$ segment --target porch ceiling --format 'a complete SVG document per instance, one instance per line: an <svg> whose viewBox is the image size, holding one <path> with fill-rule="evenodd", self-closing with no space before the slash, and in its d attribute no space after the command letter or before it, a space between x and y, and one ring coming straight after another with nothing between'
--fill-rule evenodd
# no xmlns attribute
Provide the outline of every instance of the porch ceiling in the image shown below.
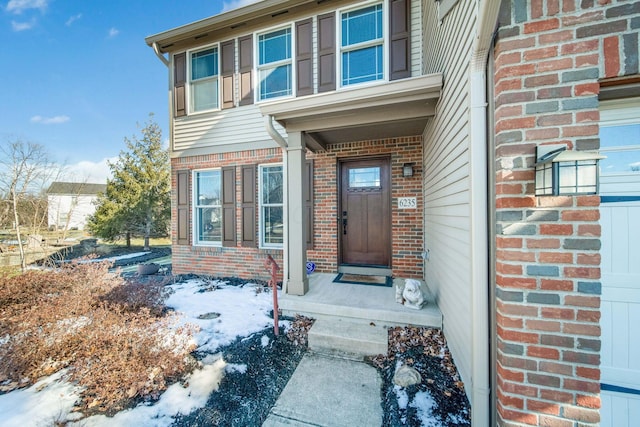
<svg viewBox="0 0 640 427"><path fill-rule="evenodd" d="M417 135L422 133L429 117L435 115L435 106L442 88L442 75L438 73L374 85L261 104L260 109L263 115L270 115L284 127L287 132L305 132L307 136L307 146L314 151L324 150L328 144L371 139Z"/></svg>

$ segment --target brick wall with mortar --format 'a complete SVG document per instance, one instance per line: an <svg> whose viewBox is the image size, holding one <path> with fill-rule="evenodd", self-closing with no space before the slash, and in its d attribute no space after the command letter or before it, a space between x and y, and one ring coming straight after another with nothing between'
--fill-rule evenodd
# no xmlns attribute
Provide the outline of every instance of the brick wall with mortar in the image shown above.
<svg viewBox="0 0 640 427"><path fill-rule="evenodd" d="M315 262L319 271L333 272L337 270L338 262L338 223L337 219L338 193L336 172L340 158L387 156L391 158L392 271L394 276L405 278L423 278L423 260L421 256L423 249L423 199L421 189L421 176L422 136L410 137L394 138L375 141L362 141L343 144L329 145L326 151L308 154L308 158L314 159L314 182L315 204L314 249L307 252L308 259ZM398 209L398 197L416 197L418 209ZM403 163L414 163L414 175L410 177L402 177Z"/></svg>
<svg viewBox="0 0 640 427"><path fill-rule="evenodd" d="M402 177L402 164L409 162L419 165L422 153L422 140L420 136L374 141L364 141L329 146L326 152L314 153L308 152L307 157L314 160L314 248L307 251L308 259L316 263L316 272L333 272L337 270L338 237L337 206L337 166L339 158L356 157L389 156L391 160L392 202L392 254L393 274L398 277L422 278L422 200L420 170L414 165L414 177ZM273 163L282 161L279 148L220 154L204 155L172 159L172 217L173 269L175 273L191 273L248 278L268 279L264 264L265 254L270 254L282 265L282 250L241 247L240 243L235 247L203 247L176 244L176 171L181 170L193 170L237 165ZM417 197L418 209L398 209L397 197ZM240 196L241 168L236 167L236 195ZM238 200L236 210L238 242L240 237L240 205Z"/></svg>
<svg viewBox="0 0 640 427"><path fill-rule="evenodd" d="M600 200L598 196L534 197L535 147L542 144L566 144L573 150L599 149L598 127L600 79L638 74L638 29L640 25L640 2L620 2L605 0L503 0L495 52L495 106L496 204L497 390L499 426L539 425L558 426L597 425L599 421L600 335Z"/></svg>

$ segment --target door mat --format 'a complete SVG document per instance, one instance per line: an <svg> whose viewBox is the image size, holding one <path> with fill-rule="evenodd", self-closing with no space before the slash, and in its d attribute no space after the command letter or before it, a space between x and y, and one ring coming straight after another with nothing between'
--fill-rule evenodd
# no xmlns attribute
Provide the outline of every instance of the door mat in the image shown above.
<svg viewBox="0 0 640 427"><path fill-rule="evenodd" d="M380 276L364 275L344 273L340 273L334 278L333 282L338 283L358 284L379 286L392 287L393 281L392 276Z"/></svg>

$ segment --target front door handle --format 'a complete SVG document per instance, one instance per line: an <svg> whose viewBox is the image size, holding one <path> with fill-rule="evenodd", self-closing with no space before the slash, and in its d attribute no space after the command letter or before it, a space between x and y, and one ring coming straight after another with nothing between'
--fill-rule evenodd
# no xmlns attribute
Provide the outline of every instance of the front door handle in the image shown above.
<svg viewBox="0 0 640 427"><path fill-rule="evenodd" d="M342 220L343 234L346 235L347 233L347 212L345 211L343 211Z"/></svg>

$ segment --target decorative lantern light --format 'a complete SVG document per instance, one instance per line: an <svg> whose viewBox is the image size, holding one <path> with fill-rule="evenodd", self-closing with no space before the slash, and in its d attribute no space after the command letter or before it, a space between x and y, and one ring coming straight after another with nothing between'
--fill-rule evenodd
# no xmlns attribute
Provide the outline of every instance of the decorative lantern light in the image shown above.
<svg viewBox="0 0 640 427"><path fill-rule="evenodd" d="M413 163L404 163L403 168L403 176L406 177L412 177L413 175Z"/></svg>
<svg viewBox="0 0 640 427"><path fill-rule="evenodd" d="M561 195L582 195L597 194L599 187L599 170L598 161L606 157L595 151L577 151L569 150L563 145L543 145L536 148L535 180L535 196L550 195L554 196Z"/></svg>

